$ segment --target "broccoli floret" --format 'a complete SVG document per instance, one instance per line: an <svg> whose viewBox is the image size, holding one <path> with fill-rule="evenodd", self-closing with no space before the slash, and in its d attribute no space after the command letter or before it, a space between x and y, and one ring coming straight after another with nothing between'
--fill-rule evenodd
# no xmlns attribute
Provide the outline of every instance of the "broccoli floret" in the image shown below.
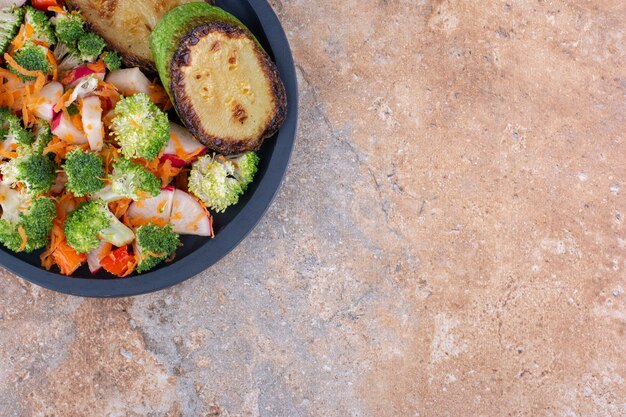
<svg viewBox="0 0 626 417"><path fill-rule="evenodd" d="M115 107L111 128L117 140L121 146L122 153L129 158L144 158L150 161L155 159L169 139L169 123L168 116L155 105L146 94L141 93L120 100Z"/></svg>
<svg viewBox="0 0 626 417"><path fill-rule="evenodd" d="M66 13L68 14L57 13L55 19L55 32L58 42L53 52L58 64L59 71L63 72L75 68L83 63L78 45L80 39L87 34L84 28L84 21L79 12Z"/></svg>
<svg viewBox="0 0 626 417"><path fill-rule="evenodd" d="M102 58L106 66L109 71L116 71L120 69L121 68L122 62L120 56L116 52L112 51L107 51L103 54Z"/></svg>
<svg viewBox="0 0 626 417"><path fill-rule="evenodd" d="M80 56L81 59L86 62L92 62L96 60L106 45L106 43L103 38L96 34L91 32L87 32L80 38L77 45Z"/></svg>
<svg viewBox="0 0 626 417"><path fill-rule="evenodd" d="M32 133L22 126L21 118L13 114L9 108L0 108L0 140L4 141L7 143L16 143L19 145L30 145L34 139Z"/></svg>
<svg viewBox="0 0 626 417"><path fill-rule="evenodd" d="M12 185L20 183L24 185L26 193L32 196L40 195L48 192L54 183L56 176L56 167L50 155L46 155L28 150L28 151L9 161L1 165L0 169L5 183ZM26 148L19 148L22 152Z"/></svg>
<svg viewBox="0 0 626 417"><path fill-rule="evenodd" d="M31 25L34 30L34 34L33 39L45 42L50 46L54 45L56 42L56 37L55 32L50 21L45 13L30 6L25 6L25 22Z"/></svg>
<svg viewBox="0 0 626 417"><path fill-rule="evenodd" d="M231 156L227 156L226 159L234 165L234 169L233 176L240 182L243 189L245 191L250 183L252 182L257 171L260 159L255 152L248 152L239 155Z"/></svg>
<svg viewBox="0 0 626 417"><path fill-rule="evenodd" d="M82 64L82 60L78 55L78 51L71 50L69 47L64 44L60 43L54 48L53 54L55 58L58 63L58 67L59 71L64 72L74 68Z"/></svg>
<svg viewBox="0 0 626 417"><path fill-rule="evenodd" d="M104 185L104 177L105 175L103 161L99 156L91 152L86 152L78 147L66 155L66 160L63 167L68 177L66 188L77 196L82 196L99 191Z"/></svg>
<svg viewBox="0 0 626 417"><path fill-rule="evenodd" d="M55 19L55 33L57 38L60 43L65 45L71 51L77 51L77 44L80 38L85 34L84 25L84 21L79 12L66 13L68 14L61 13L57 13Z"/></svg>
<svg viewBox="0 0 626 417"><path fill-rule="evenodd" d="M37 45L33 42L27 41L20 49L15 52L14 57L17 64L26 69L32 71L40 71L45 75L51 74L51 65L47 57L48 50L45 46ZM37 78L35 76L23 75L9 64L8 65L10 71L19 76L22 81L31 81Z"/></svg>
<svg viewBox="0 0 626 417"><path fill-rule="evenodd" d="M10 188L2 183L0 187L1 204L3 212L0 221L0 241L9 249L15 252L31 252L47 245L49 241L54 218L56 217L55 206L51 198L41 197L33 200L28 196Z"/></svg>
<svg viewBox="0 0 626 417"><path fill-rule="evenodd" d="M5 8L0 10L0 54L3 54L7 49L11 42L18 32L24 17L24 8Z"/></svg>
<svg viewBox="0 0 626 417"><path fill-rule="evenodd" d="M136 201L151 197L157 196L160 192L161 184L161 180L143 166L128 159L122 157L113 163L113 170L109 178L111 183L93 196L109 202L125 198L130 198Z"/></svg>
<svg viewBox="0 0 626 417"><path fill-rule="evenodd" d="M12 115L10 109L6 108L0 107L0 139L1 141L5 141L8 134L9 134L9 130L10 126L8 122L8 118Z"/></svg>
<svg viewBox="0 0 626 417"><path fill-rule="evenodd" d="M140 273L150 270L173 254L178 246L180 242L178 234L172 231L172 228L169 224L164 227L158 226L150 223L139 227L136 232L136 241L134 246L135 254L138 259L137 272Z"/></svg>
<svg viewBox="0 0 626 417"><path fill-rule="evenodd" d="M80 253L88 253L99 246L101 239L116 246L123 246L133 241L135 237L133 231L126 226L110 212L105 202L100 200L92 200L81 204L73 211L69 213L65 223L64 231L66 236L68 245Z"/></svg>
<svg viewBox="0 0 626 417"><path fill-rule="evenodd" d="M238 156L230 157L225 157L221 155L206 155L198 159L193 165L190 173L188 186L190 191L204 202L206 206L217 212L223 212L228 207L237 203L239 198L245 191L252 180L257 170L259 158L253 151Z"/></svg>
<svg viewBox="0 0 626 417"><path fill-rule="evenodd" d="M35 139L32 145L32 148L34 152L42 153L52 139L51 127L46 121L40 120L35 127L34 132Z"/></svg>

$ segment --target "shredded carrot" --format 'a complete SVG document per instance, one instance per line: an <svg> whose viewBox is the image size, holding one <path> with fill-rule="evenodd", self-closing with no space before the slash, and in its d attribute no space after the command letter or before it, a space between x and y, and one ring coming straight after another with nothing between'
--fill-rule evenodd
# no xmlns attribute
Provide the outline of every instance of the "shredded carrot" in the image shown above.
<svg viewBox="0 0 626 417"><path fill-rule="evenodd" d="M58 63L52 51L48 49L46 56L53 69L52 78L54 81L58 80Z"/></svg>
<svg viewBox="0 0 626 417"><path fill-rule="evenodd" d="M67 275L71 275L82 263L86 261L86 255L76 253L76 251L67 244L63 229L67 213L75 209L81 202L86 200L86 197L76 197L72 194L68 193L62 195L55 203L57 215L53 222L50 242L45 250L40 256L42 266L48 270L55 264L60 268L62 274Z"/></svg>
<svg viewBox="0 0 626 417"><path fill-rule="evenodd" d="M93 71L96 72L102 73L106 71L106 65L102 60L98 60L98 61L91 63L87 64L87 67Z"/></svg>
<svg viewBox="0 0 626 417"><path fill-rule="evenodd" d="M80 114L77 114L73 116L72 115L71 120L72 124L80 131L84 131L84 129L82 124L82 120Z"/></svg>
<svg viewBox="0 0 626 417"><path fill-rule="evenodd" d="M17 34L12 41L11 44L14 49L20 49L23 45L26 38L27 40L26 33L26 25L22 24Z"/></svg>
<svg viewBox="0 0 626 417"><path fill-rule="evenodd" d="M172 180L175 177L181 172L182 168L172 167L170 160L165 160L165 162L157 166L157 176L162 180L162 186L167 186Z"/></svg>
<svg viewBox="0 0 626 417"><path fill-rule="evenodd" d="M54 261L60 269L61 274L66 275L72 275L87 259L87 254L79 254L64 241L58 245L56 249L52 254Z"/></svg>
<svg viewBox="0 0 626 417"><path fill-rule="evenodd" d="M59 6L49 6L48 9L49 12L53 12L65 15L67 14L67 11L63 8Z"/></svg>
<svg viewBox="0 0 626 417"><path fill-rule="evenodd" d="M109 208L114 215L118 218L122 218L126 213L129 207L133 200L128 198L124 199L121 199L113 202L109 204Z"/></svg>
<svg viewBox="0 0 626 417"><path fill-rule="evenodd" d="M22 242L18 250L18 252L20 252L24 250L26 248L28 239L25 231L23 227L20 224L17 229L18 233L20 236L22 240Z"/></svg>
<svg viewBox="0 0 626 417"><path fill-rule="evenodd" d="M52 153L55 154L55 160L58 164L63 160L68 153L77 148L87 150L89 146L88 144L74 144L63 140L54 135L52 139L43 151L44 154Z"/></svg>
<svg viewBox="0 0 626 417"><path fill-rule="evenodd" d="M101 154L104 158L105 168L105 172L111 172L112 168L112 164L118 159L119 155L119 151L116 147L112 146L106 146L102 149Z"/></svg>
<svg viewBox="0 0 626 417"><path fill-rule="evenodd" d="M151 100L164 111L168 111L172 108L172 104L170 100L169 96L164 88L157 84L153 83L149 85L149 92L148 94Z"/></svg>
<svg viewBox="0 0 626 417"><path fill-rule="evenodd" d="M0 147L0 157L11 159L15 158L19 155L18 154L17 152L6 151L8 150L2 149Z"/></svg>
<svg viewBox="0 0 626 417"><path fill-rule="evenodd" d="M59 112L66 107L65 102L69 100L74 90L70 88L63 94L59 100L55 105L53 109L55 112Z"/></svg>

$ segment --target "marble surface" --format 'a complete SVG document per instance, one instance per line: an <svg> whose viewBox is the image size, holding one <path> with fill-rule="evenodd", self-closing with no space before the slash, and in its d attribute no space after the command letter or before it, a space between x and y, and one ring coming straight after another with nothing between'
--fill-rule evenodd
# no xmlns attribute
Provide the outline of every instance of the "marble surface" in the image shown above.
<svg viewBox="0 0 626 417"><path fill-rule="evenodd" d="M274 0L273 4L288 33L297 63L301 97L301 123L294 157L282 190L261 224L229 257L196 278L167 291L130 299L85 301L39 289L3 271L0 298L0 411L1 416L290 416L568 416L626 416L626 39L626 6L623 0L570 1L324 0Z"/></svg>

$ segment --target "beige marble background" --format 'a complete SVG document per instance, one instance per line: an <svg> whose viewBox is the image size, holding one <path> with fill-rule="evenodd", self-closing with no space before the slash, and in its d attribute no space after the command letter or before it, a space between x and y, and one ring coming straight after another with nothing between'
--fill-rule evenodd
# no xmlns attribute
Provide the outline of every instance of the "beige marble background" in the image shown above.
<svg viewBox="0 0 626 417"><path fill-rule="evenodd" d="M456 1L438 0L274 0L274 6L290 38L297 63L301 97L301 124L293 161L280 195L260 225L229 257L196 278L170 290L131 299L102 301L71 298L34 287L4 271L0 277L0 416L452 416L626 416L626 39L626 3L622 0L571 1L555 0Z"/></svg>

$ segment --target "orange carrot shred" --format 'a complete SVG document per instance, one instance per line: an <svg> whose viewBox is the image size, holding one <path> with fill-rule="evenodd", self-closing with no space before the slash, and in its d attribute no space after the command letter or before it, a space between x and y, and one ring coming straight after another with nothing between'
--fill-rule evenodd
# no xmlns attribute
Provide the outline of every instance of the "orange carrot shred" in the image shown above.
<svg viewBox="0 0 626 417"><path fill-rule="evenodd" d="M26 248L28 239L25 231L23 227L20 224L17 229L18 233L20 236L22 240L22 243L19 248L18 251L22 251Z"/></svg>

